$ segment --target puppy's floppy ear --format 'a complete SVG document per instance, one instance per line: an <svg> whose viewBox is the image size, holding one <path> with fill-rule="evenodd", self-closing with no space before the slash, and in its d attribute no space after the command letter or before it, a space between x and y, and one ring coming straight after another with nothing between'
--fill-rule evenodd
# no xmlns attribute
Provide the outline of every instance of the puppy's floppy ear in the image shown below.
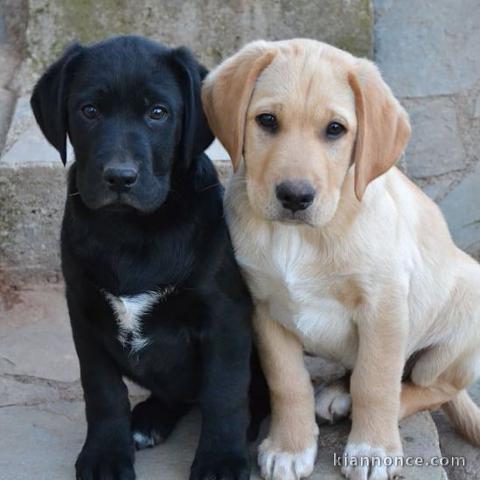
<svg viewBox="0 0 480 480"><path fill-rule="evenodd" d="M202 105L201 98L201 84L208 72L205 67L198 62L190 51L185 46L172 50L172 57L175 66L182 80L181 86L184 97L183 125L181 143L181 154L185 166L188 166L193 158L201 153L212 143L214 136L208 125Z"/></svg>
<svg viewBox="0 0 480 480"><path fill-rule="evenodd" d="M78 44L74 44L68 48L60 59L50 66L37 83L33 91L30 102L36 120L42 132L51 145L55 147L60 155L64 166L67 158L66 143L68 128L68 114L67 107L68 85L72 75L72 67L74 60L78 58L83 48Z"/></svg>
<svg viewBox="0 0 480 480"><path fill-rule="evenodd" d="M234 55L225 61L210 73L205 80L202 92L202 98L206 114L211 127L230 155L234 170L238 168L242 155L247 111L253 92L256 80L264 69L270 64L277 52L270 42L256 41L247 45Z"/></svg>
<svg viewBox="0 0 480 480"><path fill-rule="evenodd" d="M358 59L353 71L349 72L349 83L354 93L358 126L353 156L353 161L355 165L355 194L360 201L369 183L387 171L394 165L405 148L410 136L411 130L408 115L393 95L390 89L381 76L376 66L370 61L363 59Z"/></svg>

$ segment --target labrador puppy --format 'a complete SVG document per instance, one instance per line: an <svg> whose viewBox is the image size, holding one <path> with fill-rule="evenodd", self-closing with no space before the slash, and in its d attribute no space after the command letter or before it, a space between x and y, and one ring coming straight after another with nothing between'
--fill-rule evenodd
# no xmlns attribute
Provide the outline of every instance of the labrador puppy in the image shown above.
<svg viewBox="0 0 480 480"><path fill-rule="evenodd" d="M260 355L271 393L272 419L269 434L260 446L259 463L265 479L291 480L312 474L317 449L314 393L303 359L303 350L340 362L352 372L351 379L322 390L317 399L317 414L330 420L347 415L352 401L352 426L345 452L343 470L346 478L380 480L396 477L403 460L398 420L415 412L442 406L458 430L474 444L480 445L480 412L465 389L480 376L480 265L454 245L439 208L394 166L410 138L409 119L373 63L314 40L297 39L279 42L255 42L248 45L209 74L204 85L202 101L211 127L229 152L235 171L226 196L227 217L237 256L255 298L256 310L254 325Z"/></svg>
<svg viewBox="0 0 480 480"><path fill-rule="evenodd" d="M249 476L246 433L248 418L249 365L251 353L251 300L234 259L233 251L223 216L222 188L213 165L204 152L213 139L202 109L200 95L201 81L207 72L185 48L172 49L136 36L116 37L91 46L74 45L42 75L32 94L31 105L41 130L66 163L68 134L76 157L69 172L68 191L61 236L62 267L74 340L80 363L88 426L87 438L75 465L78 480L134 479L134 450L163 443L181 417L197 402L202 412L201 434L190 476L191 480L212 479L246 480ZM152 395L131 412L123 375L149 390Z"/></svg>

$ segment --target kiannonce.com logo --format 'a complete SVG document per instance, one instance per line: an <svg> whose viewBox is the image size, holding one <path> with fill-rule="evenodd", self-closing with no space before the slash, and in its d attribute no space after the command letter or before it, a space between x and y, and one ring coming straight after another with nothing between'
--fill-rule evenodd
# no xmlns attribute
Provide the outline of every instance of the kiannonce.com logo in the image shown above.
<svg viewBox="0 0 480 480"><path fill-rule="evenodd" d="M356 456L338 455L334 452L333 461L335 466L342 467L361 467L365 466L370 467L418 467L427 467L431 466L435 467L439 466L444 467L448 466L457 467L466 467L466 457L456 456L436 456L429 458L410 456L387 456L383 457L367 456Z"/></svg>

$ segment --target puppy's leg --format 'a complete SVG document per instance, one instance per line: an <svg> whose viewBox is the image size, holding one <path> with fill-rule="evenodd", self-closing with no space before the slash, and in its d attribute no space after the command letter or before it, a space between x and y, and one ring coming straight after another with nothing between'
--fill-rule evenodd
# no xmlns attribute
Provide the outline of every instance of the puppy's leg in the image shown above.
<svg viewBox="0 0 480 480"><path fill-rule="evenodd" d="M350 414L352 401L349 390L350 374L329 384L319 386L315 392L315 410L319 423L328 423L332 424L337 422L346 417Z"/></svg>
<svg viewBox="0 0 480 480"><path fill-rule="evenodd" d="M130 407L126 385L123 382L121 373L111 358L99 343L97 338L91 332L91 322L81 314L81 302L75 302L72 294L67 289L67 298L75 345L80 363L81 380L86 406L86 414L88 426L87 437L81 452L76 462L77 479L115 478L117 480L132 480L136 477L133 468L134 458L134 451L130 428Z"/></svg>
<svg viewBox="0 0 480 480"><path fill-rule="evenodd" d="M402 385L401 399L400 420L420 411L429 410L437 410L445 403L455 398L460 391L451 384L444 382L439 382L432 386L428 387L420 386L409 382Z"/></svg>
<svg viewBox="0 0 480 480"><path fill-rule="evenodd" d="M152 395L148 399L136 405L132 412L132 418L131 423L132 435L135 447L138 450L155 446L165 441L173 430L178 421L190 410L190 405L180 403L173 405L169 405Z"/></svg>
<svg viewBox="0 0 480 480"><path fill-rule="evenodd" d="M364 308L361 317L357 318L359 337L359 350L350 385L353 405L352 410L352 427L345 453L345 462L342 471L347 478L354 480L360 479L383 480L391 479L398 475L400 468L400 459L403 455L398 423L400 408L400 398L401 380L405 359L405 349L408 325L408 313L406 300L401 296L396 297L392 289L386 299L377 303L375 309Z"/></svg>
<svg viewBox="0 0 480 480"><path fill-rule="evenodd" d="M272 414L269 434L259 447L259 464L263 478L270 480L295 480L309 476L313 471L317 450L317 442L318 428L315 421L314 394L309 375L304 363L302 345L296 337L277 322L271 319L265 306L258 305L254 323L260 357L270 390Z"/></svg>
<svg viewBox="0 0 480 480"><path fill-rule="evenodd" d="M209 317L204 320L211 327L203 333L201 343L202 367L202 385L200 395L200 407L202 415L201 435L191 470L190 480L228 479L237 480L248 480L250 472L247 438L247 432L249 416L248 401L248 393L250 377L250 359L252 342L250 327L251 308L245 304L236 304L228 298L224 298L220 289L209 303Z"/></svg>

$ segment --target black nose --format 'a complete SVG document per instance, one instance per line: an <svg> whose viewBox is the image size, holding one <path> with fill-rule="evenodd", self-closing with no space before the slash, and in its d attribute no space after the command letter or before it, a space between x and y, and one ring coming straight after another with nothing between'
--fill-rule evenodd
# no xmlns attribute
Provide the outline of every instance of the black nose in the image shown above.
<svg viewBox="0 0 480 480"><path fill-rule="evenodd" d="M315 189L308 181L302 180L297 181L285 181L276 186L276 194L277 198L285 209L291 210L293 212L307 209L313 202L315 195Z"/></svg>
<svg viewBox="0 0 480 480"><path fill-rule="evenodd" d="M112 191L119 192L124 192L129 190L137 181L138 173L134 168L130 167L107 167L104 171L103 177L105 182Z"/></svg>

